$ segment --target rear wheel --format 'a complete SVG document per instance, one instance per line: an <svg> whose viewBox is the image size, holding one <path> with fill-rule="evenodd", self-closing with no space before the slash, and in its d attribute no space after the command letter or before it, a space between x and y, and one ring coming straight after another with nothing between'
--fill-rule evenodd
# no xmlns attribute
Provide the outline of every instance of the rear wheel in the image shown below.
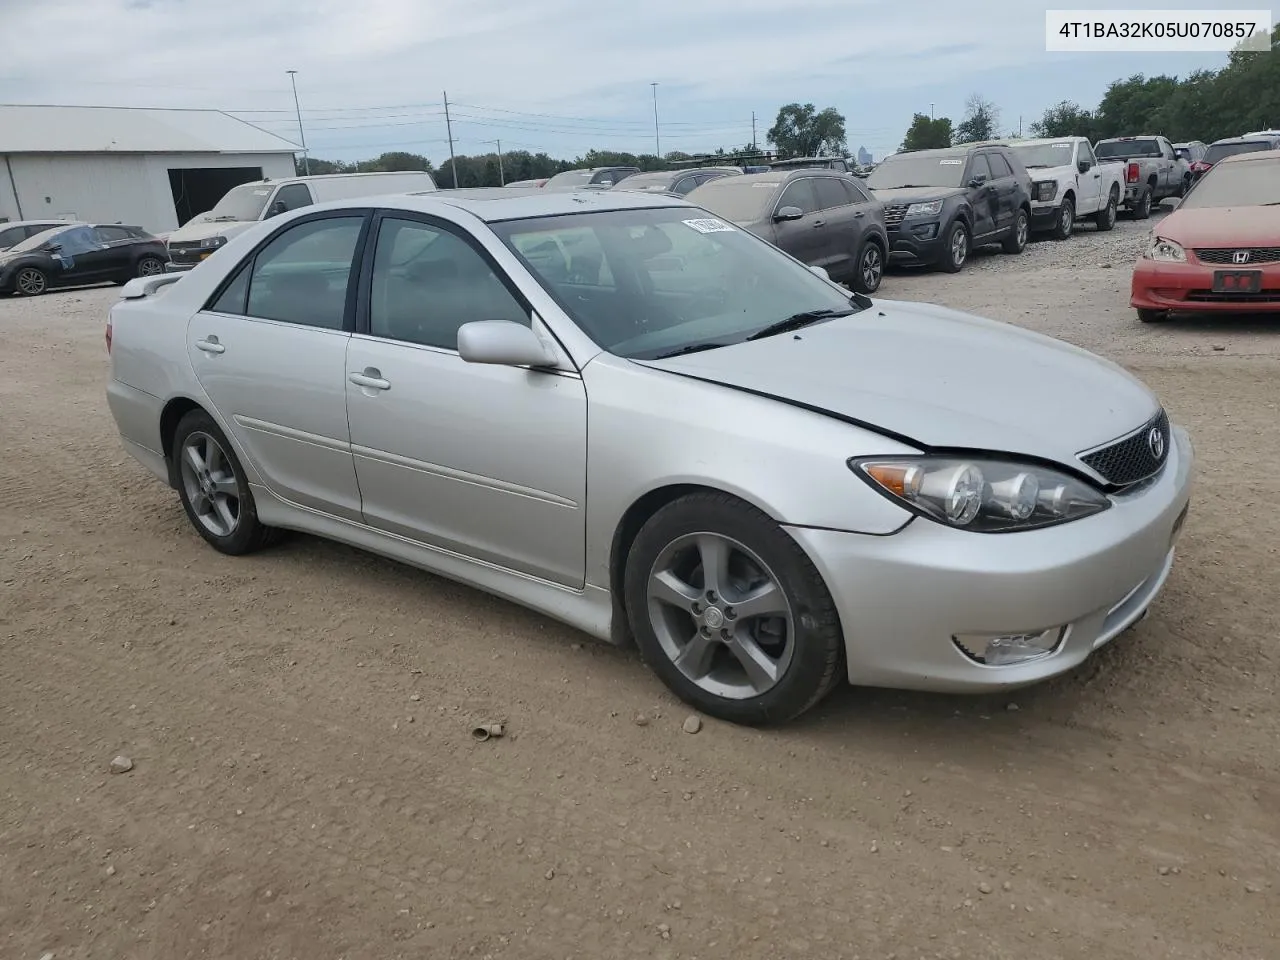
<svg viewBox="0 0 1280 960"><path fill-rule="evenodd" d="M248 554L277 540L278 531L259 523L254 502L245 474L228 441L214 420L204 410L194 410L184 416L177 426L172 447L177 469L180 498L193 527L215 549L230 555Z"/></svg>
<svg viewBox="0 0 1280 960"><path fill-rule="evenodd" d="M1075 219L1075 207L1072 199L1068 196L1063 202L1058 212L1052 233L1053 240L1067 240L1073 234Z"/></svg>
<svg viewBox="0 0 1280 960"><path fill-rule="evenodd" d="M969 252L970 240L968 229L962 221L957 221L952 224L947 233L942 256L938 263L938 267L945 272L956 273L960 271L967 260Z"/></svg>
<svg viewBox="0 0 1280 960"><path fill-rule="evenodd" d="M159 275L164 273L165 269L165 263L157 257L147 256L139 259L136 266L136 277L146 277Z"/></svg>
<svg viewBox="0 0 1280 960"><path fill-rule="evenodd" d="M1150 218L1152 206L1152 197L1150 189L1148 188L1142 191L1131 209L1133 219L1142 220Z"/></svg>
<svg viewBox="0 0 1280 960"><path fill-rule="evenodd" d="M1105 232L1113 229L1117 220L1117 214L1119 202L1117 190L1112 190L1106 206L1093 217L1098 231Z"/></svg>
<svg viewBox="0 0 1280 960"><path fill-rule="evenodd" d="M46 275L36 267L24 267L19 270L14 279L14 288L17 293L24 296L36 296L45 293L49 287Z"/></svg>
<svg viewBox="0 0 1280 960"><path fill-rule="evenodd" d="M1144 323L1155 323L1167 321L1169 317L1169 311L1165 310L1146 309L1140 308L1137 311L1138 319Z"/></svg>
<svg viewBox="0 0 1280 960"><path fill-rule="evenodd" d="M1029 213L1026 208L1020 208L1015 217L1015 222L1009 234L1002 242L1002 250L1007 254L1020 254L1025 248L1029 239L1029 228L1030 220Z"/></svg>
<svg viewBox="0 0 1280 960"><path fill-rule="evenodd" d="M629 620L641 654L661 680L679 697L707 714L732 722L755 725L788 721L814 706L832 689L839 675L844 644L834 603L819 574L798 544L766 515L730 495L710 492L687 495L658 510L642 527L627 556L624 585Z"/></svg>
<svg viewBox="0 0 1280 960"><path fill-rule="evenodd" d="M853 284L854 289L864 294L872 294L879 288L882 279L884 270L884 255L878 243L869 239L864 245L858 259Z"/></svg>

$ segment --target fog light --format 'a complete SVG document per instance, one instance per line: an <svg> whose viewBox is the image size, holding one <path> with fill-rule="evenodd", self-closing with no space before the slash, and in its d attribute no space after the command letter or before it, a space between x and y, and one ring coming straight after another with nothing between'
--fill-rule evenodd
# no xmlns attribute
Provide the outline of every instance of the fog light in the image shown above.
<svg viewBox="0 0 1280 960"><path fill-rule="evenodd" d="M994 636L986 635L963 635L953 636L953 641L959 649L974 661L990 666L1008 666L1026 663L1049 655L1057 650L1065 633L1065 627L1055 627L1038 633Z"/></svg>

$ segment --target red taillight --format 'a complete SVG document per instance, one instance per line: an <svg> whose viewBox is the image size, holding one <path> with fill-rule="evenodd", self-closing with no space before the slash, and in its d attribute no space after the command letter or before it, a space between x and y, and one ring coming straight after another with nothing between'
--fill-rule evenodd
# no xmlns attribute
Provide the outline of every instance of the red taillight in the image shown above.
<svg viewBox="0 0 1280 960"><path fill-rule="evenodd" d="M1194 161L1190 166L1191 172L1203 172L1209 170L1212 164L1202 161Z"/></svg>
<svg viewBox="0 0 1280 960"><path fill-rule="evenodd" d="M1128 163L1126 178L1127 182L1134 183L1138 181L1140 176L1140 168L1139 164L1135 162Z"/></svg>
<svg viewBox="0 0 1280 960"><path fill-rule="evenodd" d="M111 353L112 337L112 324L109 318L107 322L105 332L105 342L108 353Z"/></svg>

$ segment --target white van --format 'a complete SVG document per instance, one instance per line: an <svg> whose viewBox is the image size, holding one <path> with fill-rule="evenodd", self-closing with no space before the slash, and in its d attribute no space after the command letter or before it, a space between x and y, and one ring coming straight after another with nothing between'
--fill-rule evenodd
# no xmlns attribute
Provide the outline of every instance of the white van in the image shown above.
<svg viewBox="0 0 1280 960"><path fill-rule="evenodd" d="M173 272L189 270L206 258L215 250L256 222L314 203L368 196L433 191L437 189L429 173L421 171L338 174L254 181L238 185L227 192L212 210L195 217L168 235L169 262L166 270Z"/></svg>

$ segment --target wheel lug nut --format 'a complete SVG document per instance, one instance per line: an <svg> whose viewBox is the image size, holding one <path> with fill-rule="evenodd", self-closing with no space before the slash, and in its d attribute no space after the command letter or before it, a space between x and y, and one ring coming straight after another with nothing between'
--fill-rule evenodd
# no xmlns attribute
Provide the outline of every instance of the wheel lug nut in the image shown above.
<svg viewBox="0 0 1280 960"><path fill-rule="evenodd" d="M722 628L720 632L722 639L728 640L731 636L731 631L727 628Z"/></svg>
<svg viewBox="0 0 1280 960"><path fill-rule="evenodd" d="M700 627L700 631L703 636L710 637L710 630L705 624Z"/></svg>
<svg viewBox="0 0 1280 960"><path fill-rule="evenodd" d="M713 604L717 601L717 596L715 591L707 591L706 596L708 602Z"/></svg>
<svg viewBox="0 0 1280 960"><path fill-rule="evenodd" d="M736 611L731 607L727 607L724 612L726 619L731 620L736 619L737 615Z"/></svg>
<svg viewBox="0 0 1280 960"><path fill-rule="evenodd" d="M692 614L699 615L702 611L702 606L698 601L694 601L691 606Z"/></svg>

